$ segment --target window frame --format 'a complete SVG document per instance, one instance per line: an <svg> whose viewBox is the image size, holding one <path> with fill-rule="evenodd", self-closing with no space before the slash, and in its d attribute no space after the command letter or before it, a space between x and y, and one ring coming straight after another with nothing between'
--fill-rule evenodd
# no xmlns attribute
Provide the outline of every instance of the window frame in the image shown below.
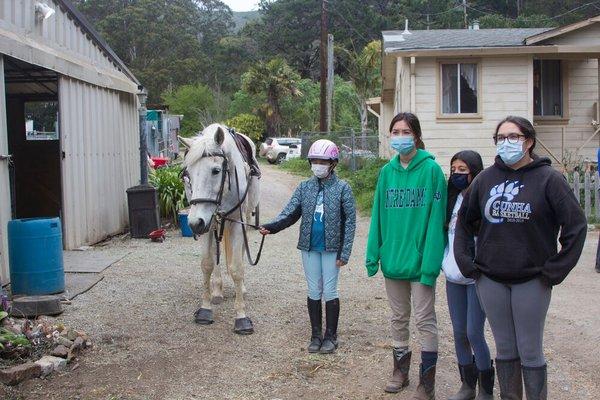
<svg viewBox="0 0 600 400"><path fill-rule="evenodd" d="M568 124L570 119L569 112L569 65L568 60L557 58L538 56L533 56L531 63L531 75L532 93L531 104L534 123L542 125L564 125ZM555 60L560 61L561 85L562 116L551 116L535 115L535 95L533 90L534 84L534 78L535 62L536 60L543 61Z"/></svg>
<svg viewBox="0 0 600 400"><path fill-rule="evenodd" d="M482 63L480 58L461 58L459 59L438 59L436 65L436 118L439 121L445 122L460 121L460 122L469 121L481 122L483 119L483 114L482 109L483 103L482 98L483 94L482 73ZM476 64L477 82L477 113L443 113L443 82L442 67L449 64Z"/></svg>

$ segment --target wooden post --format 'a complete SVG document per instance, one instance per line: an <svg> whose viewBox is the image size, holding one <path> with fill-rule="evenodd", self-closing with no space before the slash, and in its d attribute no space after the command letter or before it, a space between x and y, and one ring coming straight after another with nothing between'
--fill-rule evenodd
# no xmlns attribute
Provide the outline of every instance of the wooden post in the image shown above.
<svg viewBox="0 0 600 400"><path fill-rule="evenodd" d="M590 173L589 168L587 168L584 174L584 204L585 214L588 219L591 215L591 188L592 190L590 179Z"/></svg>
<svg viewBox="0 0 600 400"><path fill-rule="evenodd" d="M320 127L320 131L323 132L327 131L327 64L327 42L328 36L326 0L322 0L321 27L320 56Z"/></svg>
<svg viewBox="0 0 600 400"><path fill-rule="evenodd" d="M327 97L326 95L327 107L326 118L327 132L331 132L332 118L333 113L332 111L332 107L334 84L334 38L332 34L328 34L327 51L327 80L326 84L327 90Z"/></svg>
<svg viewBox="0 0 600 400"><path fill-rule="evenodd" d="M596 221L600 220L600 180L597 174L596 177L594 186L595 202L595 211Z"/></svg>
<svg viewBox="0 0 600 400"><path fill-rule="evenodd" d="M580 203L580 178L579 173L577 170L573 172L573 188L574 194L578 202Z"/></svg>

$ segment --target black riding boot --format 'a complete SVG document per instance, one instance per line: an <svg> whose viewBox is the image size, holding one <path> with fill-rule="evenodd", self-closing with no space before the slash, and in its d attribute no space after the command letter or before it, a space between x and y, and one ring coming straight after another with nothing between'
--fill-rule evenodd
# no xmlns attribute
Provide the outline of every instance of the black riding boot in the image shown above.
<svg viewBox="0 0 600 400"><path fill-rule="evenodd" d="M527 400L547 400L547 366L545 365L541 367L523 367L522 372Z"/></svg>
<svg viewBox="0 0 600 400"><path fill-rule="evenodd" d="M475 400L494 400L493 393L494 383L495 371L494 367L492 363L489 369L483 371L479 371L479 389L478 394Z"/></svg>
<svg viewBox="0 0 600 400"><path fill-rule="evenodd" d="M496 371L498 379L501 400L522 400L523 396L523 384L521 367L521 363L520 359L504 360L496 359Z"/></svg>
<svg viewBox="0 0 600 400"><path fill-rule="evenodd" d="M458 392L452 396L449 397L448 400L474 400L476 393L476 388L478 376L477 373L477 369L474 363L466 365L459 365L459 370L461 382L461 386Z"/></svg>
<svg viewBox="0 0 600 400"><path fill-rule="evenodd" d="M339 299L333 299L325 303L326 307L326 329L324 339L320 349L320 353L328 354L329 353L333 353L337 347L337 332L339 315L340 307Z"/></svg>
<svg viewBox="0 0 600 400"><path fill-rule="evenodd" d="M313 300L307 297L307 305L312 331L311 341L308 347L308 353L316 353L320 350L322 342L322 305L321 300Z"/></svg>

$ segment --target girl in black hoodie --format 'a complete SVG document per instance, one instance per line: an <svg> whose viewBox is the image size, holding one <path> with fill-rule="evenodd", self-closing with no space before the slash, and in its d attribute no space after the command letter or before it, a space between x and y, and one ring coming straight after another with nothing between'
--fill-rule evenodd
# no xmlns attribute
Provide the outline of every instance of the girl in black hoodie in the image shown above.
<svg viewBox="0 0 600 400"><path fill-rule="evenodd" d="M536 156L533 152L536 142L536 133L531 123L524 118L509 116L498 124L494 137L498 155L493 166L486 169L473 181L460 209L454 247L456 260L463 275L475 279L477 291L493 332L497 349L496 368L502 399L522 399L523 382L528 400L547 400L547 371L542 344L545 319L550 301L552 286L561 283L576 264L582 252L587 228L585 216L564 177L552 167L549 159ZM477 235L476 254L474 261L468 244ZM561 248L558 252L556 241L560 231Z"/></svg>

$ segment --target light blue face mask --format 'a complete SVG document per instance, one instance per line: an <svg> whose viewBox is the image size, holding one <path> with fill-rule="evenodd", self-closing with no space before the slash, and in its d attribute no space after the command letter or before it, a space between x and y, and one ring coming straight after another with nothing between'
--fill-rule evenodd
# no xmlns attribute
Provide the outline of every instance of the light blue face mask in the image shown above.
<svg viewBox="0 0 600 400"><path fill-rule="evenodd" d="M393 136L390 140L390 144L391 148L397 152L402 155L406 155L410 153L414 150L415 145L414 141L414 137L410 136Z"/></svg>
<svg viewBox="0 0 600 400"><path fill-rule="evenodd" d="M525 153L523 150L523 143L524 142L520 141L514 144L509 142L508 140L504 140L504 143L497 143L497 153L501 158L506 165L510 166L515 164L521 160L524 157Z"/></svg>

